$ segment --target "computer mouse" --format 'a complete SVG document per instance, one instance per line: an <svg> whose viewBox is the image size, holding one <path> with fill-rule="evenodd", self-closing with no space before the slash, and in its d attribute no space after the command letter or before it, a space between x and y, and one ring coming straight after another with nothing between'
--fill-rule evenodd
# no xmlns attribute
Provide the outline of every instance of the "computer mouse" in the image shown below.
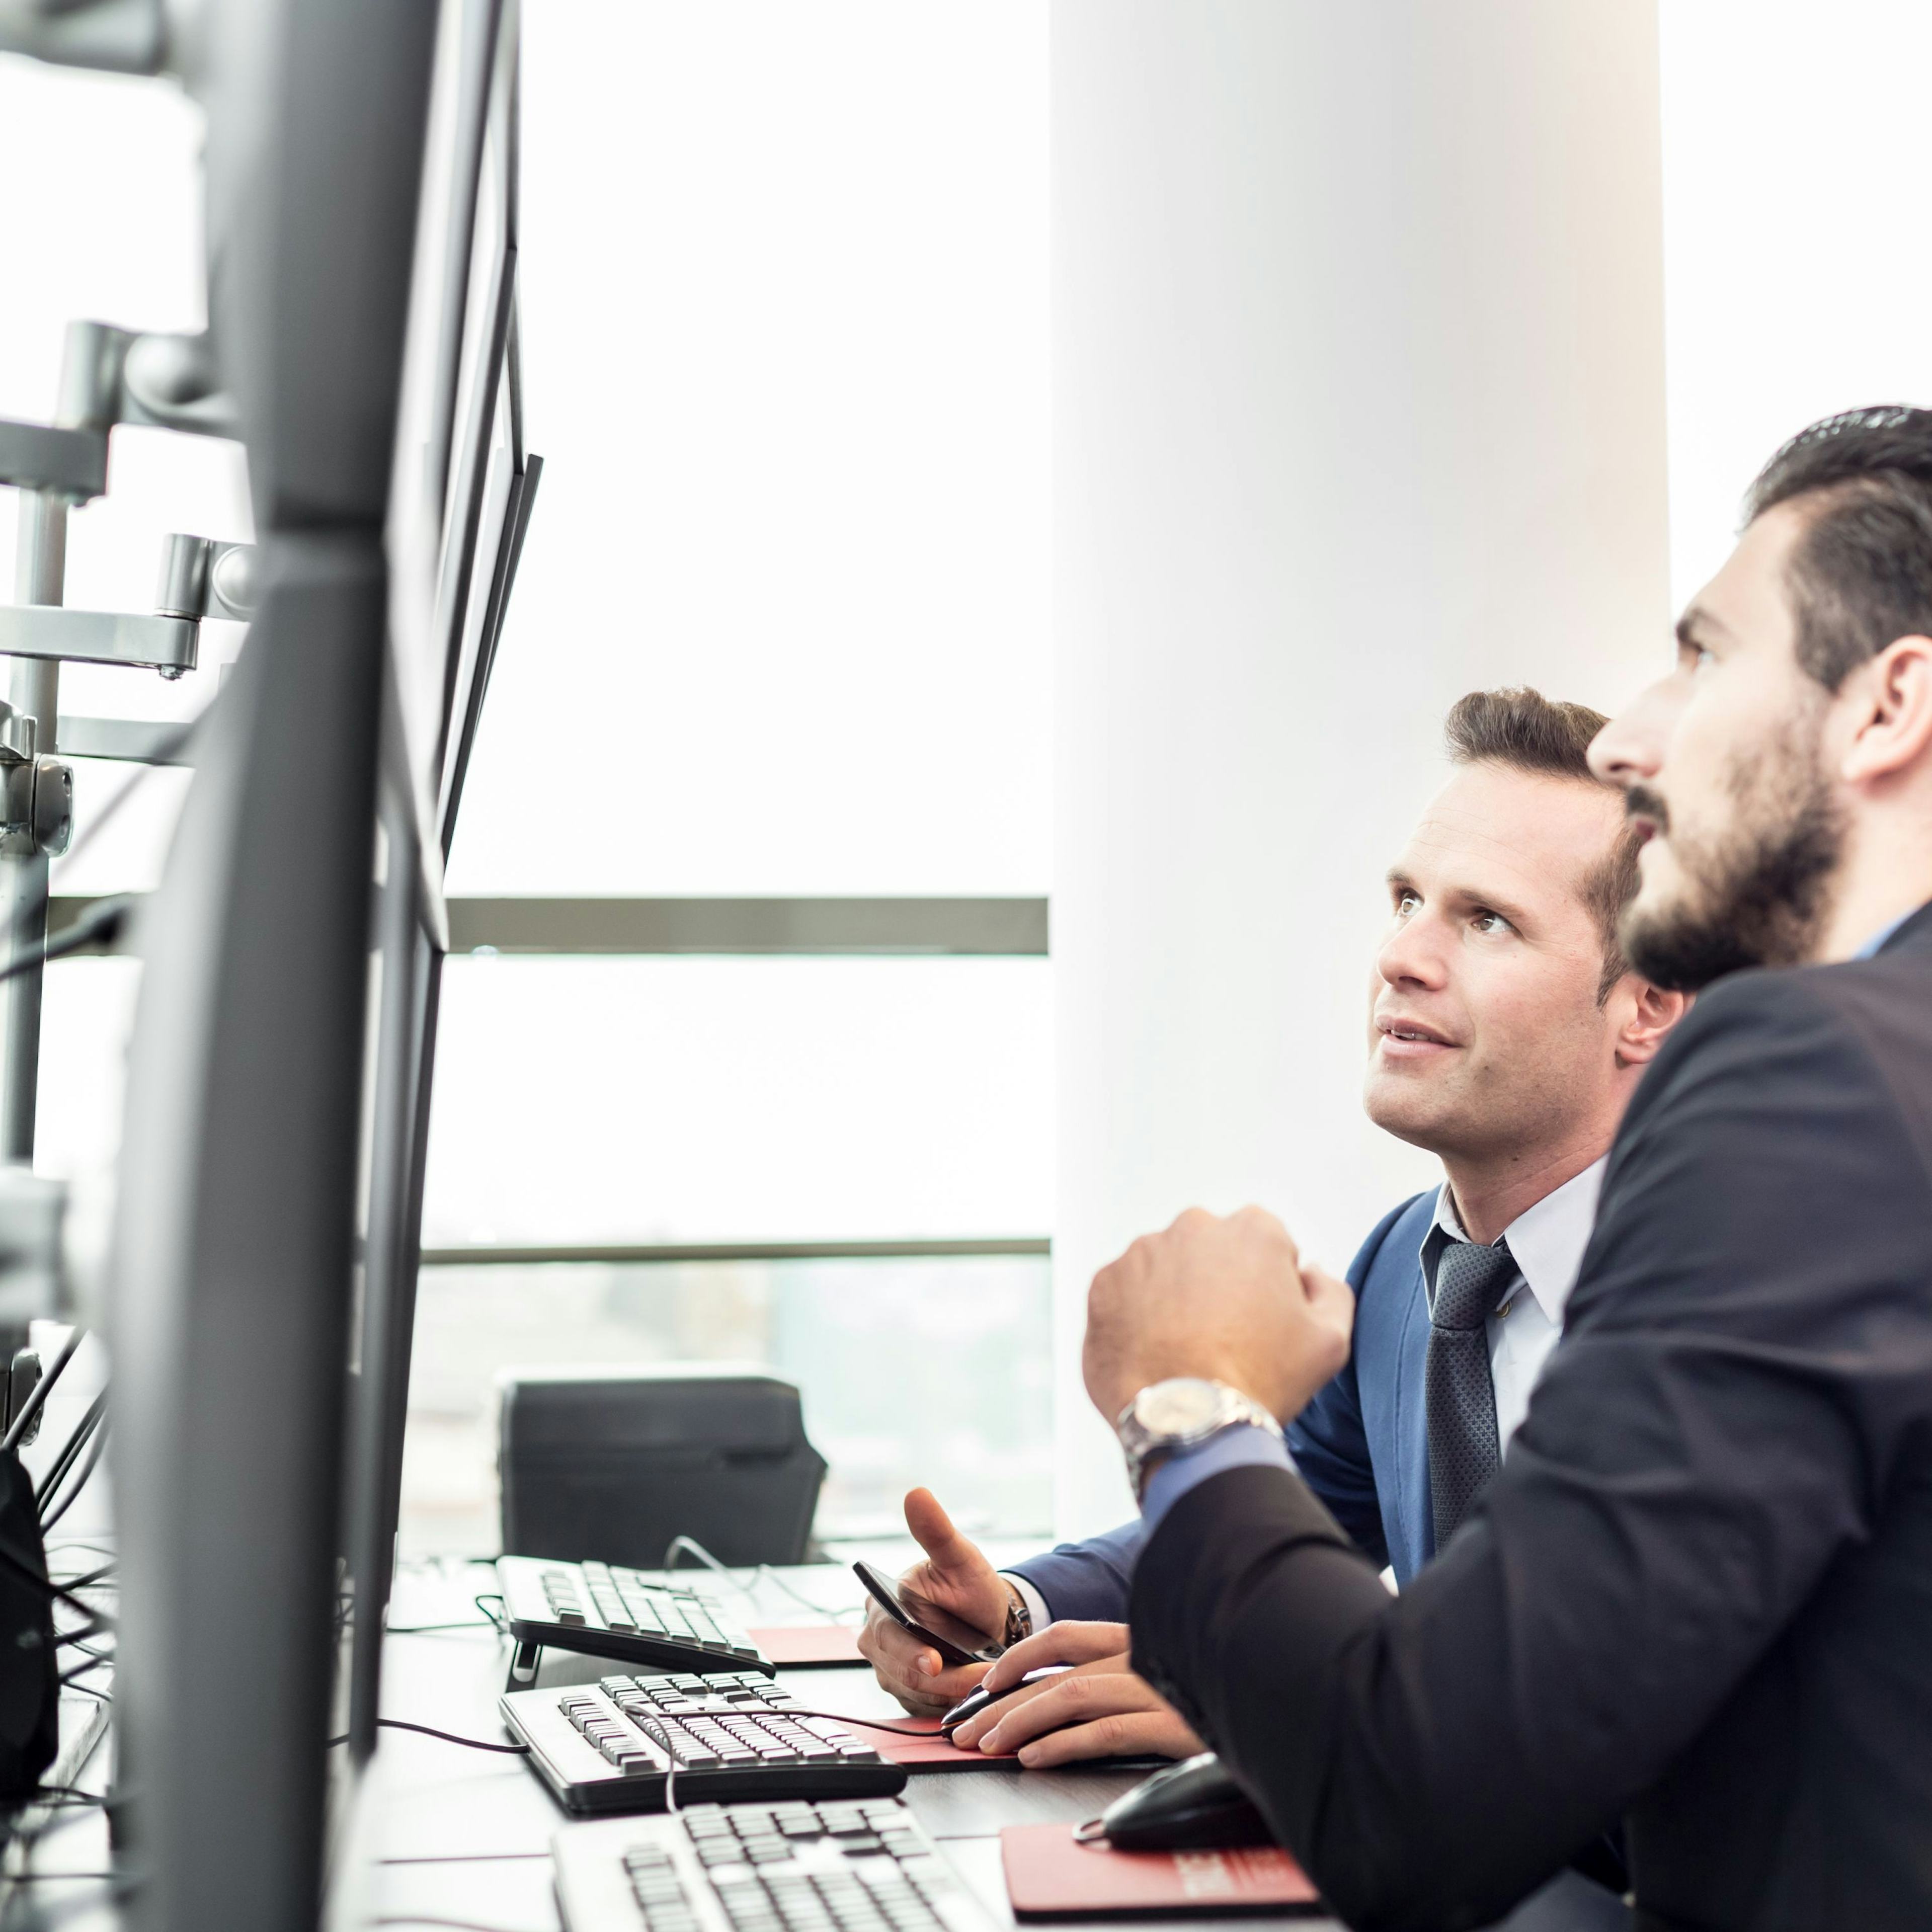
<svg viewBox="0 0 1932 1932"><path fill-rule="evenodd" d="M994 1701L994 1696L982 1684L974 1688L962 1700L946 1712L940 1720L942 1734L950 1739L954 1731Z"/></svg>
<svg viewBox="0 0 1932 1932"><path fill-rule="evenodd" d="M1214 1754L1203 1754L1167 1767L1134 1786L1076 1833L1084 1841L1102 1838L1114 1849L1126 1850L1188 1850L1230 1848L1273 1843L1272 1834L1257 1807Z"/></svg>
<svg viewBox="0 0 1932 1932"><path fill-rule="evenodd" d="M1010 1686L1005 1690L994 1694L982 1683L944 1714L940 1721L941 1733L950 1740L955 1730L986 1708L992 1703L1023 1685L1030 1684L1050 1676L1063 1674L1071 1666L1052 1664L1026 1673L1020 1681L1020 1685Z"/></svg>

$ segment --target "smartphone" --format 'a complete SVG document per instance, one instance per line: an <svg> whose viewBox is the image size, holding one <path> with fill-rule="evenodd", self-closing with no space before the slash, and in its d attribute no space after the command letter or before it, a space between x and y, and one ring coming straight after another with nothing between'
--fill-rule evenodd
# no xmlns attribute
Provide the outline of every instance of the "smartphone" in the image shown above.
<svg viewBox="0 0 1932 1932"><path fill-rule="evenodd" d="M896 1622L937 1651L945 1664L992 1663L1004 1654L1004 1644L914 1593L902 1592L874 1567L862 1561L855 1561L852 1568L869 1594Z"/></svg>

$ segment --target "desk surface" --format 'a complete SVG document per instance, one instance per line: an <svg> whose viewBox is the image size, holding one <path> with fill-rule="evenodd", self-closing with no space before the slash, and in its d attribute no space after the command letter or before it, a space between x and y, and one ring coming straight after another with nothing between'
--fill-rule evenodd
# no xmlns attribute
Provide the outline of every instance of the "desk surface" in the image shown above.
<svg viewBox="0 0 1932 1932"><path fill-rule="evenodd" d="M373 1917L402 1926L460 1920L504 1932L554 1932L560 1922L550 1888L548 1846L565 1816L528 1768L407 1732L386 1732L376 1761L381 1780L370 1814L376 1865L368 1900ZM384 1714L492 1740L502 1735L495 1708L507 1666L507 1646L483 1628L406 1634L402 1626L463 1620L483 1572L452 1567L416 1570L399 1580L386 1656ZM1137 1778L1129 1772L1031 1772L1005 1767L914 1773L904 1796L925 1827L999 1924L1011 1924L1000 1868L998 1832L1005 1825L1079 1820L1093 1815ZM730 1604L744 1622L764 1625L825 1620L824 1610L856 1611L857 1586L847 1569L813 1565L759 1580L755 1597ZM898 1708L862 1668L781 1671L781 1681L820 1707L858 1716L898 1714ZM541 1682L595 1679L608 1666L547 1656ZM1244 1927L1289 1926L1308 1932L1336 1922L1282 1917L1244 1920ZM1143 1932L1156 1932L1163 1922L1198 1931L1203 1921L1131 1922ZM784 1597L787 1584L820 1609L816 1612Z"/></svg>
<svg viewBox="0 0 1932 1932"><path fill-rule="evenodd" d="M470 1928L472 1932L559 1932L548 1846L568 1820L523 1763L406 1732L386 1730L362 1788L359 1842L334 1862L327 1922L330 1932L357 1932L365 1926ZM398 1580L385 1652L383 1714L493 1742L503 1737L496 1706L508 1666L508 1646L479 1616L474 1598L493 1584L488 1570L452 1562L409 1568ZM1006 1825L1079 1820L1091 1816L1135 1780L1136 1773L1027 1771L1008 1766L914 1772L904 1795L925 1827L999 1925L1011 1925L1000 1862L999 1832ZM0 1904L11 1912L16 1891L26 1891L62 1932L113 1932L118 1922L102 1877L110 1866L105 1821L98 1809L64 1812L31 1850L31 1882L16 1886L0 1874ZM765 1574L734 1607L746 1624L820 1623L857 1609L858 1585L843 1566L822 1565ZM1496 1932L1628 1932L1628 1920L1610 1894L1567 1874L1520 1906ZM862 1667L781 1672L781 1679L819 1707L862 1717L894 1715L898 1708ZM592 1681L608 1668L597 1660L549 1653L539 1682ZM1340 1932L1334 1919L1269 1916L1242 1919L1243 1932ZM1105 1931L1110 1923L1148 1932L1202 1932L1201 1919L1083 1922ZM76 1782L89 1791L106 1788L112 1742L97 1751ZM906 1560L904 1549L883 1547L866 1553L893 1569ZM18 1841L8 1850L8 1872L21 1870Z"/></svg>

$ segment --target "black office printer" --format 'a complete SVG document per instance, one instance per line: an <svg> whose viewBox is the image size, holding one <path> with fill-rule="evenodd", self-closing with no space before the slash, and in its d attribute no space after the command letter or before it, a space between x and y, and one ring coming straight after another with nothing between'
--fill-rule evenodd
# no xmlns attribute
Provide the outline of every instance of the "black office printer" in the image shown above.
<svg viewBox="0 0 1932 1932"><path fill-rule="evenodd" d="M796 1387L756 1366L726 1364L655 1364L634 1369L512 1370L500 1378L502 1547L519 1554L658 1569L674 1537L691 1535L728 1565L803 1561L826 1464L806 1436Z"/></svg>

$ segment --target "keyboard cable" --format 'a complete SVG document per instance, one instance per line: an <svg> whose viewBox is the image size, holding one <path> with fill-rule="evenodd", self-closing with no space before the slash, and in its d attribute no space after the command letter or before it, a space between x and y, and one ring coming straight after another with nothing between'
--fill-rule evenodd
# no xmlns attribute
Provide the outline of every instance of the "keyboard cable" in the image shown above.
<svg viewBox="0 0 1932 1932"><path fill-rule="evenodd" d="M462 1736L414 1722L388 1718L378 1718L378 1726L415 1732L465 1748L502 1754L529 1755L530 1746L519 1744L501 1744ZM348 1733L328 1738L327 1748L332 1748L348 1742Z"/></svg>

